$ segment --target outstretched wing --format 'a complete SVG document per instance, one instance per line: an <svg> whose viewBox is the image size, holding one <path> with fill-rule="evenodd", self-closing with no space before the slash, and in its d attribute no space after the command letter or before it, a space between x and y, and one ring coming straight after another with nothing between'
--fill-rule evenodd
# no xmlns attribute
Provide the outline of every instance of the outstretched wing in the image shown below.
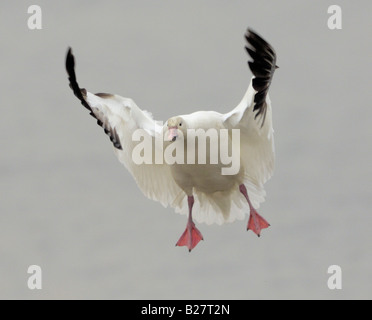
<svg viewBox="0 0 372 320"><path fill-rule="evenodd" d="M247 43L246 50L253 60L248 62L248 64L254 76L252 78L246 93L238 106L228 113L224 115L224 123L227 128L234 129L240 129L241 149L241 160L245 170L246 182L249 182L255 186L257 195L261 195L262 200L265 193L262 185L272 176L274 165L274 140L273 136L271 102L268 95L268 91L276 68L276 55L274 50L271 45L250 29L249 28L245 36Z"/></svg>
<svg viewBox="0 0 372 320"><path fill-rule="evenodd" d="M154 121L149 113L140 109L132 99L126 98L113 94L101 93L93 94L85 90L80 88L77 82L74 68L75 63L71 48L67 51L66 64L66 68L69 78L70 86L76 96L81 102L83 106L89 110L91 114L109 137L113 144L115 152L120 162L124 164L134 178L142 192L149 198L160 202L165 206L170 205L175 206L183 200L184 195L181 190L176 184L171 174L169 166L164 163L157 164L153 161L149 163L136 164L133 160L133 149L138 145L139 141L133 141L133 134L137 130L141 130L141 138L151 141L151 160L155 159L156 147L159 144L154 143L155 139L163 139L163 127L155 121Z"/></svg>
<svg viewBox="0 0 372 320"><path fill-rule="evenodd" d="M270 101L268 95L268 91L276 68L279 68L276 64L276 54L272 46L249 28L245 35L247 42L246 50L253 60L247 62L253 74L252 78L246 93L237 107L225 115L225 123L229 126L249 125L257 129L264 127L267 111L270 105Z"/></svg>
<svg viewBox="0 0 372 320"><path fill-rule="evenodd" d="M111 127L110 123L104 113L98 108L92 108L87 101L87 93L86 89L80 89L76 79L75 69L75 60L71 48L69 48L66 59L66 69L69 77L70 87L73 91L76 97L81 101L82 105L90 111L90 115L94 117L97 121L98 125L102 126L105 132L109 137L113 144L115 148L122 150L122 147L116 129ZM99 97L107 97L112 95L105 96L98 94L96 95Z"/></svg>
<svg viewBox="0 0 372 320"><path fill-rule="evenodd" d="M260 115L261 121L261 127L263 126L266 117L267 107L266 98L268 94L269 87L271 83L275 69L279 67L276 66L276 54L271 45L264 40L257 34L249 29L245 35L246 40L251 47L247 46L245 48L253 60L248 62L250 69L254 76L251 84L256 92L254 96L254 103L253 111L257 111L255 115L255 119Z"/></svg>

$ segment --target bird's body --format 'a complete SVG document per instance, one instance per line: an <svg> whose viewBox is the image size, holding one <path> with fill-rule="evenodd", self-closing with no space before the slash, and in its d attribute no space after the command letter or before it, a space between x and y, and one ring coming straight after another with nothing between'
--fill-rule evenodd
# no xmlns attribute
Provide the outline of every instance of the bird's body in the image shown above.
<svg viewBox="0 0 372 320"><path fill-rule="evenodd" d="M224 175L220 173L222 169L230 166L222 162L217 151L215 155L215 161L213 161L213 150L218 151L220 144L220 140L218 134L222 128L226 130L223 120L223 115L217 112L211 111L199 111L191 114L179 116L187 126L187 130L192 133L183 132L183 140L179 141L183 146L184 160L183 164L176 163L170 166L172 176L179 187L189 196L199 192L207 194L229 190L236 184L238 180L242 180L242 175L243 171L239 170L236 174L230 175ZM193 139L190 135L195 132L196 133L200 132L202 136L199 135L198 139ZM190 139L195 142L195 148L188 148L188 144ZM205 147L200 153L198 148L205 140ZM228 131L228 144L232 145L231 135ZM192 153L192 157L194 164L187 161ZM211 141L212 137L217 137L214 142L215 146ZM203 157L205 157L205 161L202 161Z"/></svg>
<svg viewBox="0 0 372 320"><path fill-rule="evenodd" d="M145 195L149 198L160 202L165 206L172 206L179 212L189 214L187 228L176 245L186 245L191 251L202 238L193 221L220 224L244 218L246 213L250 212L248 227L260 236L260 230L270 225L255 210L264 199L265 195L263 184L271 177L274 167L274 147L271 104L267 93L276 65L276 55L271 46L252 31L248 31L245 38L252 47L246 49L255 61L248 63L254 75L242 100L237 107L225 114L212 111L202 111L170 118L164 125L152 119L150 114L140 109L132 99L110 94L92 94L78 87L74 70L74 59L70 49L67 56L66 65L71 87L76 95L109 136L113 144L117 157L128 169ZM134 159L140 143L146 140L151 142L141 154L148 155L147 160L140 163ZM170 163L166 160L170 157L174 160ZM135 138L138 133L143 140Z"/></svg>

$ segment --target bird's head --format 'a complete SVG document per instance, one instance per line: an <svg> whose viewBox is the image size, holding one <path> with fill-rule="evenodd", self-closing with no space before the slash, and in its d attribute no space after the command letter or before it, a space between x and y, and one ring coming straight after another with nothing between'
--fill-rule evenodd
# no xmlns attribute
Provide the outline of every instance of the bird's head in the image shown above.
<svg viewBox="0 0 372 320"><path fill-rule="evenodd" d="M183 135L186 133L186 125L184 119L181 117L178 116L170 118L167 122L168 134L168 140L170 141L174 141L179 137L180 133L180 130Z"/></svg>

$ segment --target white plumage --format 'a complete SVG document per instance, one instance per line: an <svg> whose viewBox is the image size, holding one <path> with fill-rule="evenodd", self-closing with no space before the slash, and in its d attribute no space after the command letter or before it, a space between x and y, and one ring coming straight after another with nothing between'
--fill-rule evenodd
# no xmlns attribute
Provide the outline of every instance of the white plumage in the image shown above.
<svg viewBox="0 0 372 320"><path fill-rule="evenodd" d="M132 99L110 94L93 94L78 87L74 70L74 59L70 48L66 61L66 67L69 75L70 85L76 95L109 136L114 145L114 151L119 160L129 171L146 197L159 202L164 206L171 206L178 212L185 214L189 213L189 223L184 235L187 239L179 240L178 245L187 245L190 251L202 238L195 240L194 228L198 232L191 219L209 224L231 222L237 219L244 219L245 215L258 207L265 197L264 183L272 176L274 167L274 145L271 103L267 93L276 65L276 56L273 48L253 31L248 30L246 36L249 46L245 48L254 60L248 63L254 75L243 98L237 107L225 114L212 111L201 111L186 115L177 116L170 119L163 125L153 119L150 113L140 109ZM219 162L215 164L181 164L169 165L165 162L161 164L137 164L133 161L132 153L139 141L133 141L133 133L139 128L150 139L162 140L166 131L173 128L182 131L185 143L187 139L187 129L228 129L230 134L232 129L240 129L240 171L233 175L221 175L221 168L225 166ZM166 146L172 143L180 143L181 139L166 142ZM239 186L245 186L248 193L247 197ZM259 235L261 227L254 231ZM155 157L155 147L151 150Z"/></svg>

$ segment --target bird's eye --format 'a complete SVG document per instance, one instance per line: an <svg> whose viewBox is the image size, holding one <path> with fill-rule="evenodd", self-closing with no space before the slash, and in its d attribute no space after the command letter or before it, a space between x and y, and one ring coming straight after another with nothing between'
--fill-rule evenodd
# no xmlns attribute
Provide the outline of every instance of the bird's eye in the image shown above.
<svg viewBox="0 0 372 320"><path fill-rule="evenodd" d="M179 126L182 126L182 123L179 123Z"/></svg>

